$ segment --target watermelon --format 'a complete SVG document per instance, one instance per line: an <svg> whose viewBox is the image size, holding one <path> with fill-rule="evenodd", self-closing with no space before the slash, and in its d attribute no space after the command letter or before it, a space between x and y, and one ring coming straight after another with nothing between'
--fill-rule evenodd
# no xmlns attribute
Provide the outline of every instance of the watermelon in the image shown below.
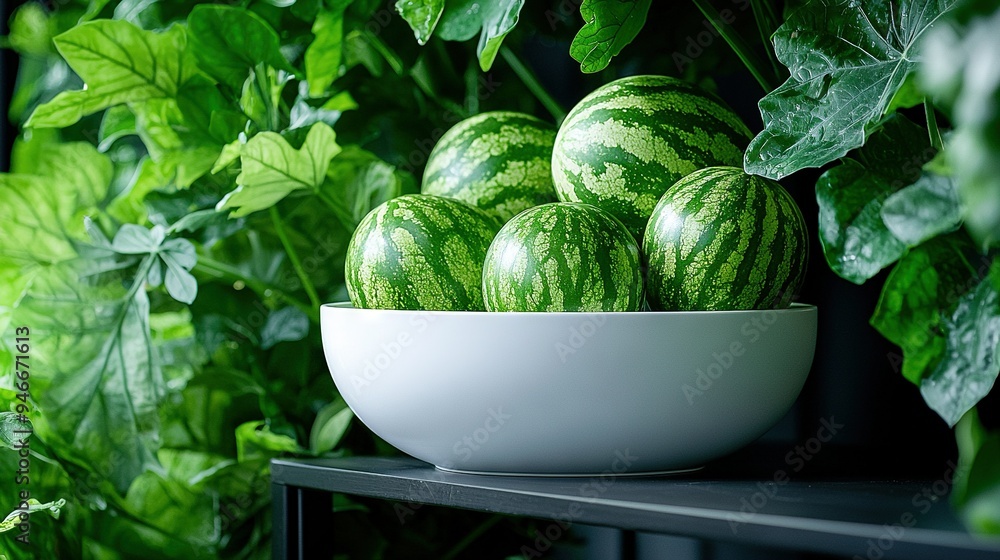
<svg viewBox="0 0 1000 560"><path fill-rule="evenodd" d="M745 173L742 169L733 167L713 167L694 172L681 179L666 192L655 207L645 231L643 255L647 270L647 300L653 310L721 310L786 308L803 282L808 255L807 231L802 214L791 196L776 181Z"/></svg>
<svg viewBox="0 0 1000 560"><path fill-rule="evenodd" d="M623 224L611 215L591 205L576 203L551 203L529 209L517 215L505 224L489 247L483 273L483 288L487 311L638 311L642 301L642 278L638 245Z"/></svg>
<svg viewBox="0 0 1000 560"><path fill-rule="evenodd" d="M552 148L556 132L555 127L529 115L504 110L480 114L461 121L442 136L429 156L423 178L421 193L450 197L469 203L504 221L527 208L556 200L551 174Z"/></svg>
<svg viewBox="0 0 1000 560"><path fill-rule="evenodd" d="M348 245L345 267L346 284L352 305L361 308L429 310L484 310L481 282L486 252L501 223L472 205L448 198L419 194L410 194L388 200L367 214L356 229Z"/></svg>
<svg viewBox="0 0 1000 560"><path fill-rule="evenodd" d="M590 203L609 212L622 221L639 240L654 206L665 191L680 178L698 169L722 165L742 166L743 152L752 136L745 124L716 97L694 85L677 79L660 76L635 76L617 80L599 88L580 101L568 115L559 130L553 150L552 168L555 187L560 200Z"/></svg>

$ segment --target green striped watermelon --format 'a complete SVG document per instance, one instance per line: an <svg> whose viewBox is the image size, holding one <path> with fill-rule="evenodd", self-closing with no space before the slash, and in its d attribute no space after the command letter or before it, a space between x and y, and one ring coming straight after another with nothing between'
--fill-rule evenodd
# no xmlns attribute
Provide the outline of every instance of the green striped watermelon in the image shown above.
<svg viewBox="0 0 1000 560"><path fill-rule="evenodd" d="M351 303L358 308L434 310L483 310L482 273L486 252L500 225L497 220L471 205L448 198L419 194L409 194L392 199L377 207L364 217L352 236L347 251L345 269L346 282Z"/></svg>
<svg viewBox="0 0 1000 560"><path fill-rule="evenodd" d="M483 274L483 288L487 311L638 311L642 300L642 282L638 246L630 233L616 218L594 206L580 203L550 203L526 210L508 221L496 236L488 251Z"/></svg>
<svg viewBox="0 0 1000 560"><path fill-rule="evenodd" d="M643 254L647 267L647 300L653 310L717 310L786 308L803 282L808 254L807 230L800 210L789 194L775 181L746 173L736 167L713 167L694 172L681 179L664 194L654 209L645 232Z"/></svg>
<svg viewBox="0 0 1000 560"><path fill-rule="evenodd" d="M651 212L662 194L680 178L698 169L719 165L742 165L743 152L752 136L743 122L716 97L696 86L677 79L660 76L635 76L617 80L599 88L580 101L567 116L558 132L553 150L552 169L555 186L559 200L584 202L598 206L620 219L639 240Z"/></svg>
<svg viewBox="0 0 1000 560"><path fill-rule="evenodd" d="M504 111L480 114L461 121L442 136L430 154L424 171L422 193L451 197L469 203L505 221L526 208L557 200L551 176L552 148L556 132L553 126L526 114Z"/></svg>

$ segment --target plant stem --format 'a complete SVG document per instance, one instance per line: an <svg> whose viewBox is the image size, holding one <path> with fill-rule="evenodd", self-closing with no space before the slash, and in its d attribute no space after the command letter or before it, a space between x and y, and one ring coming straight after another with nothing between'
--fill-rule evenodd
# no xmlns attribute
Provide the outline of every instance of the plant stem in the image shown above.
<svg viewBox="0 0 1000 560"><path fill-rule="evenodd" d="M465 107L469 114L479 114L479 93L478 89L479 81L477 62L475 58L471 58L468 66L465 72L465 86L466 90L465 101Z"/></svg>
<svg viewBox="0 0 1000 560"><path fill-rule="evenodd" d="M364 34L366 38L376 51L378 51L396 74L401 77L404 73L403 63L399 56L375 34L369 32Z"/></svg>
<svg viewBox="0 0 1000 560"><path fill-rule="evenodd" d="M553 117L558 125L565 118L566 113L559 104L543 87L529 68L527 68L509 48L504 46L500 48L500 54L518 77L528 89L539 101Z"/></svg>
<svg viewBox="0 0 1000 560"><path fill-rule="evenodd" d="M712 6L705 0L693 0L694 3L741 60L766 93L772 91L777 86L766 75L763 69L763 65L746 42L733 30L722 22Z"/></svg>
<svg viewBox="0 0 1000 560"><path fill-rule="evenodd" d="M937 124L934 107L932 102L929 97L924 97L924 107L927 124L930 143L933 147L939 151L943 149L943 140Z"/></svg>
<svg viewBox="0 0 1000 560"><path fill-rule="evenodd" d="M457 557L472 543L493 526L504 518L499 515L493 515L487 520L475 528L464 538L460 541L449 551L441 557L441 560L451 560Z"/></svg>
<svg viewBox="0 0 1000 560"><path fill-rule="evenodd" d="M289 295L279 288L268 283L244 276L242 272L230 265L200 254L195 267L195 271L231 282L241 281L255 292L263 296L267 292L272 293L280 299L304 312L313 322L318 323L318 315L309 304Z"/></svg>
<svg viewBox="0 0 1000 560"><path fill-rule="evenodd" d="M312 309L318 310L322 303L314 286L303 267L300 259L285 230L283 221L275 206L271 206L270 211L271 219L278 237L287 254L298 277L309 298L312 305Z"/></svg>

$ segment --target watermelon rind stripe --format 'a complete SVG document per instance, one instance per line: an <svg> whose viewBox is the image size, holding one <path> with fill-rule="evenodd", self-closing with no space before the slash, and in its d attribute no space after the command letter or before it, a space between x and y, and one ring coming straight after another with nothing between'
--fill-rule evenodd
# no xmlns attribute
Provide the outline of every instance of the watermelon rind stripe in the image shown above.
<svg viewBox="0 0 1000 560"><path fill-rule="evenodd" d="M452 310L483 310L481 279L486 250L499 226L498 221L470 205L450 199L428 195L406 195L388 201L371 211L359 224L348 247L345 272L349 297L356 307L382 309Z"/></svg>

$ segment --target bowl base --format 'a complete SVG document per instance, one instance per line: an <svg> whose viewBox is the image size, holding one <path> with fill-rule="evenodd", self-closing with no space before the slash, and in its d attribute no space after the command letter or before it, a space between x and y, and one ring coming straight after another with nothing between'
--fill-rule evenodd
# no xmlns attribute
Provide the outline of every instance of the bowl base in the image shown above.
<svg viewBox="0 0 1000 560"><path fill-rule="evenodd" d="M604 475L610 475L616 478L631 478L648 477L671 476L687 474L702 470L704 466L682 469L650 471L625 472L612 474L608 472L580 473L536 473L514 472L483 471L465 470L450 468L434 465L437 470L450 473L476 475L489 476L528 477L557 478L585 478L598 477Z"/></svg>

